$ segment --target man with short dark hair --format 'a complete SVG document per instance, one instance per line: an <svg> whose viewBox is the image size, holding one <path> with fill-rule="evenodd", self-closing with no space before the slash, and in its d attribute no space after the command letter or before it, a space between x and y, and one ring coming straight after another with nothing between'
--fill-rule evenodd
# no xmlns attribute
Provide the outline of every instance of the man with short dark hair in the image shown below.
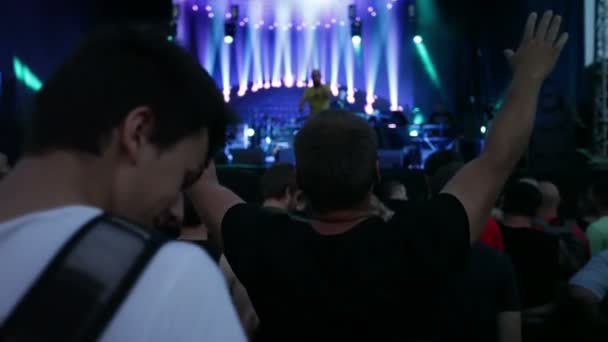
<svg viewBox="0 0 608 342"><path fill-rule="evenodd" d="M296 180L295 168L292 164L284 163L277 163L272 166L265 172L260 181L260 186L263 202L262 206L268 208L273 208L288 211L296 210L298 195Z"/></svg>
<svg viewBox="0 0 608 342"><path fill-rule="evenodd" d="M247 289L261 321L260 339L297 341L445 339L444 331L435 325L437 293L444 290L444 280L465 267L470 245L480 234L500 189L525 150L531 133L538 94L543 81L552 70L567 39L565 35L558 39L561 18L547 11L538 26L535 13L527 21L523 40L517 52L508 51L507 56L515 71L512 86L486 140L485 150L479 158L464 166L446 185L439 196L424 203L405 203L387 222L370 213L370 200L374 186L379 182L379 167L375 132L364 119L343 111L327 111L309 118L296 137L295 146L297 181L308 201L312 215L310 220L294 218L287 214L267 211L245 203L232 192L219 184L212 165L190 192L194 203L211 229L222 235L226 255L235 272Z"/></svg>
<svg viewBox="0 0 608 342"><path fill-rule="evenodd" d="M43 273L59 251L91 221L110 215L118 215L137 224L152 226L154 219L198 179L214 152L223 145L226 126L232 119L213 80L187 52L162 37L124 28L107 28L89 37L46 82L35 98L30 139L25 156L0 184L0 294L0 323L10 325L23 307L21 301ZM141 274L134 274L133 285L124 289L125 295L108 318L87 322L100 327L91 340L112 341L176 340L243 341L244 337L220 271L203 251L192 245L170 240L162 245L147 261ZM115 252L123 251L125 246L118 243L107 248L104 258L89 260L88 264L106 277L117 277ZM55 314L44 318L50 325L72 319L61 306L51 308L44 305L46 298L42 298L41 306ZM86 288L86 284L98 285L95 278L87 282L75 277L63 285ZM42 331L29 331L32 340L45 340ZM56 295L71 296L67 288L54 288Z"/></svg>
<svg viewBox="0 0 608 342"><path fill-rule="evenodd" d="M438 310L443 321L443 328L449 330L449 335L453 340L472 341L491 341L512 342L521 341L521 306L516 275L510 259L503 253L479 241L472 244L470 257L465 268L465 272L445 281L450 284L449 288L440 295L445 298ZM456 174L463 164L455 162L438 169L431 181L433 191L432 196L437 196L450 179Z"/></svg>
<svg viewBox="0 0 608 342"><path fill-rule="evenodd" d="M503 197L503 208L504 215L502 229L505 253L510 256L515 268L518 277L523 309L531 310L543 307L549 307L554 301L560 276L560 246L557 238L535 229L534 223L542 201L541 193L535 185L521 181L517 181L506 187ZM543 315L548 311L542 310Z"/></svg>

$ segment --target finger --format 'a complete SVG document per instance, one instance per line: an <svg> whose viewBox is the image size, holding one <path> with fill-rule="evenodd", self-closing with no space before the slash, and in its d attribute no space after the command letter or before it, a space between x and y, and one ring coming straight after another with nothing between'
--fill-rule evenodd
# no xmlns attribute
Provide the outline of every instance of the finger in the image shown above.
<svg viewBox="0 0 608 342"><path fill-rule="evenodd" d="M529 16L525 27L523 40L526 41L530 40L534 38L534 30L536 25L537 17L537 13L533 12Z"/></svg>
<svg viewBox="0 0 608 342"><path fill-rule="evenodd" d="M546 41L552 44L554 44L555 43L559 33L561 25L562 19L562 17L558 15L554 17L551 23L546 39Z"/></svg>
<svg viewBox="0 0 608 342"><path fill-rule="evenodd" d="M551 22L551 20L553 16L553 12L549 10L545 12L537 29L534 39L541 41L541 40L545 40L545 39L547 35L547 31Z"/></svg>
<svg viewBox="0 0 608 342"><path fill-rule="evenodd" d="M563 33L560 37L556 44L555 43L555 48L559 51L561 51L563 49L567 42L569 38L569 34L567 33Z"/></svg>

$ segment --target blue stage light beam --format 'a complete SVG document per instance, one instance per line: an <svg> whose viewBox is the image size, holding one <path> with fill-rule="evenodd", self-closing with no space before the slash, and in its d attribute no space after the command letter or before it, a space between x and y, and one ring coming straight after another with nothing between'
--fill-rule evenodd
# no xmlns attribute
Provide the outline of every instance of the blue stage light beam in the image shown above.
<svg viewBox="0 0 608 342"><path fill-rule="evenodd" d="M424 42L419 43L421 44L415 44L416 49L419 56L427 73L433 84L437 89L441 89L441 82L437 71Z"/></svg>
<svg viewBox="0 0 608 342"><path fill-rule="evenodd" d="M397 11L387 11L390 12L388 20L390 24L386 24L384 25L391 28L387 35L387 42L385 50L386 63L390 105L390 109L394 111L398 110L399 104L399 71L400 73L399 64L399 52L401 49L399 36L401 36L399 29L398 20L394 17Z"/></svg>

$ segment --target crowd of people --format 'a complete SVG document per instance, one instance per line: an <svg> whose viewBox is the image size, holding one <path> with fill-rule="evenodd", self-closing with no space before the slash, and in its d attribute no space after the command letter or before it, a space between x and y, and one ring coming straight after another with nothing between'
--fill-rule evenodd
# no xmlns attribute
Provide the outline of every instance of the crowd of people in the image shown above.
<svg viewBox="0 0 608 342"><path fill-rule="evenodd" d="M219 182L213 157L224 144L226 128L236 120L209 74L186 52L164 38L127 27L109 27L89 36L45 84L34 101L30 137L23 157L0 182L0 302L1 340L203 341L330 341L363 340L386 341L531 341L572 337L576 340L606 340L608 316L602 305L608 290L608 253L606 249L608 197L606 185L598 184L588 192L598 217L586 228L559 218L559 191L553 184L532 179L508 180L530 140L540 88L553 68L569 36L560 33L561 18L549 11L540 17L530 14L519 49L505 52L514 72L511 87L494 121L481 156L466 164L451 150L429 157L425 169L430 195L427 201L410 201L404 184L381 180L375 131L366 121L349 112L335 108L310 117L295 138L296 165L279 164L270 168L259 182L263 204L247 203Z"/></svg>

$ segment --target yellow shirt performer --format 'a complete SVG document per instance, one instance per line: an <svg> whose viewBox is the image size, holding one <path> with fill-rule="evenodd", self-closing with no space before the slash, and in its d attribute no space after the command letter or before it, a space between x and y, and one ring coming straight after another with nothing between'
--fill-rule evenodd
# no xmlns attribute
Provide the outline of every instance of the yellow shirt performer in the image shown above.
<svg viewBox="0 0 608 342"><path fill-rule="evenodd" d="M319 70L313 70L311 77L313 82L313 86L305 90L303 95L299 103L299 110L301 114L303 112L305 103L309 102L308 103L310 107L310 115L318 114L319 113L330 108L331 98L332 96L330 87L321 83L321 74Z"/></svg>

